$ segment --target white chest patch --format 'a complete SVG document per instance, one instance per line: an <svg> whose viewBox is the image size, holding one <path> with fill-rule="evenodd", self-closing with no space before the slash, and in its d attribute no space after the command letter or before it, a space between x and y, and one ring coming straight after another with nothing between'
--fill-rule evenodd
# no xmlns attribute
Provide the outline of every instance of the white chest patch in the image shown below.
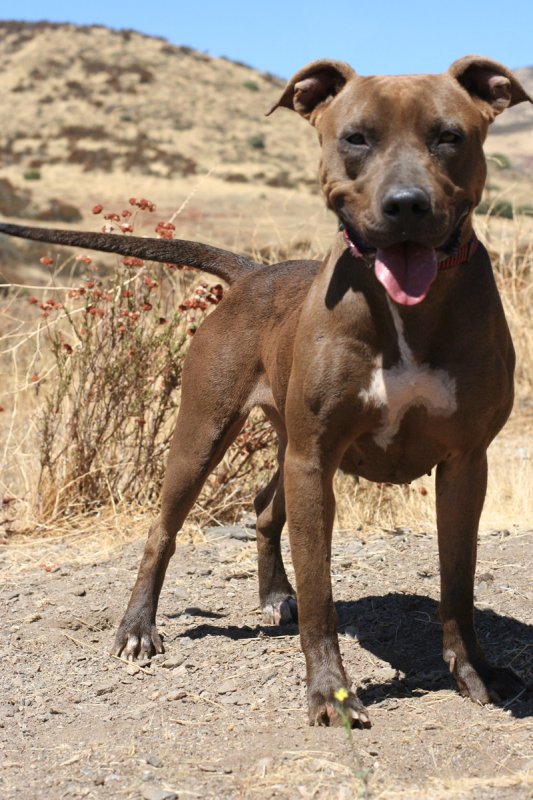
<svg viewBox="0 0 533 800"><path fill-rule="evenodd" d="M390 369L382 369L380 357L372 376L369 388L360 392L359 397L368 405L382 409L382 418L380 426L374 435L374 440L379 447L385 450L392 442L399 429L404 414L413 406L423 406L431 415L449 417L456 411L457 406L455 381L445 370L433 369L424 364L417 364L405 338L402 320L393 305L389 302L391 312L398 337L400 361Z"/></svg>

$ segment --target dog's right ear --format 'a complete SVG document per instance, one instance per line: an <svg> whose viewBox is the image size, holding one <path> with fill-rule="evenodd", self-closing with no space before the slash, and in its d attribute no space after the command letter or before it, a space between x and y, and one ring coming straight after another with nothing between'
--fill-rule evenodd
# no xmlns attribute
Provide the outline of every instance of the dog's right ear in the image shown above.
<svg viewBox="0 0 533 800"><path fill-rule="evenodd" d="M299 70L290 80L280 98L267 113L267 116L281 106L294 110L313 123L313 115L317 108L328 102L342 90L345 85L356 73L347 63L327 60L317 60Z"/></svg>

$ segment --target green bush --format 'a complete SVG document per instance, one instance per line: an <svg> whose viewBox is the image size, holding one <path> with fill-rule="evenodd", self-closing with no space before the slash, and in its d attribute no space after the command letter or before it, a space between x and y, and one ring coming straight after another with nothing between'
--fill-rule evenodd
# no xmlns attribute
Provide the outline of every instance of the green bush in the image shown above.
<svg viewBox="0 0 533 800"><path fill-rule="evenodd" d="M265 136L263 133L259 133L252 136L248 139L248 143L252 148L257 149L264 149L266 145L265 140Z"/></svg>
<svg viewBox="0 0 533 800"><path fill-rule="evenodd" d="M243 87L251 91L259 91L259 86L256 81L250 79L243 82Z"/></svg>
<svg viewBox="0 0 533 800"><path fill-rule="evenodd" d="M41 178L41 174L40 170L36 169L29 169L23 173L23 178L26 180L40 180Z"/></svg>

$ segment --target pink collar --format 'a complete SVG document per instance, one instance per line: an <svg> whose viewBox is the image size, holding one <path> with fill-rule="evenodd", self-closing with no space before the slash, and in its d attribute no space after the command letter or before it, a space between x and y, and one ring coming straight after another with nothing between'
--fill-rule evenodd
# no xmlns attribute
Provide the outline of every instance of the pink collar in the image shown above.
<svg viewBox="0 0 533 800"><path fill-rule="evenodd" d="M444 270L461 265L469 261L476 251L479 245L479 241L474 231L472 236L468 242L457 250L455 254L439 262L438 267L439 271ZM365 253L364 255L351 240L345 228L343 228L343 235L350 251L354 257L364 259L368 257Z"/></svg>

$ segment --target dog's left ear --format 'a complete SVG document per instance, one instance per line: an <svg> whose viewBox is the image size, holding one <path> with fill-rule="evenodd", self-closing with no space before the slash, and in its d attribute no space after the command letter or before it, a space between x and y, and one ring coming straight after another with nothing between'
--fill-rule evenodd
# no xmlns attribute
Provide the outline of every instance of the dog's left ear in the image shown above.
<svg viewBox="0 0 533 800"><path fill-rule="evenodd" d="M348 80L355 76L355 72L347 63L327 60L319 60L311 63L297 72L290 80L281 97L267 113L267 116L281 106L294 110L313 123L314 119L313 115L319 106L328 102L343 89Z"/></svg>
<svg viewBox="0 0 533 800"><path fill-rule="evenodd" d="M524 101L533 102L511 71L499 63L480 56L473 55L462 58L454 62L449 68L449 72L475 100L480 101L490 110L493 118L509 107Z"/></svg>

